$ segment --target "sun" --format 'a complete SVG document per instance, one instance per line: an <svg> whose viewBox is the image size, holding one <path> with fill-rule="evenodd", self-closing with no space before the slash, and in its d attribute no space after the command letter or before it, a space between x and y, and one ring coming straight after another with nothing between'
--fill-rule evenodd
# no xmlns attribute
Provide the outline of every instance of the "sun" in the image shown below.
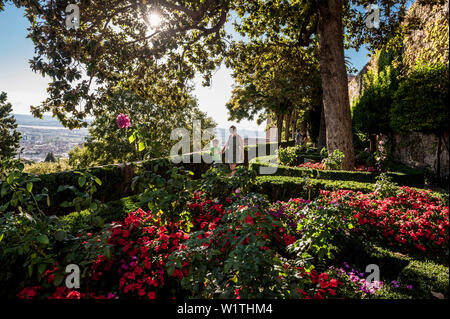
<svg viewBox="0 0 450 319"><path fill-rule="evenodd" d="M162 21L162 17L157 13L150 13L148 17L149 27L153 29L155 29L161 25Z"/></svg>

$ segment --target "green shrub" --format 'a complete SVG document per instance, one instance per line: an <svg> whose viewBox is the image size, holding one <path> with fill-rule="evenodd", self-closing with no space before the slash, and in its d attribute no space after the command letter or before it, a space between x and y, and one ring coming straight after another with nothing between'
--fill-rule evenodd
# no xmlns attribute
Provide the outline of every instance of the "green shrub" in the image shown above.
<svg viewBox="0 0 450 319"><path fill-rule="evenodd" d="M322 163L324 164L325 169L330 170L341 170L342 168L342 164L345 156L340 150L336 149L324 159L323 159Z"/></svg>
<svg viewBox="0 0 450 319"><path fill-rule="evenodd" d="M284 165L295 166L300 164L301 154L305 151L305 147L302 145L295 145L297 146L283 148L279 148L277 152L278 158L280 163Z"/></svg>
<svg viewBox="0 0 450 319"><path fill-rule="evenodd" d="M399 190L397 184L392 182L392 178L388 176L384 173L383 173L376 177L377 181L375 185L375 190L380 197L383 198L388 197L392 197L397 195Z"/></svg>
<svg viewBox="0 0 450 319"><path fill-rule="evenodd" d="M261 167L278 167L275 174L281 176L304 177L310 177L316 179L333 180L352 181L364 183L375 183L378 173L355 171L329 170L320 170L301 167L291 167L283 165L275 165L271 156L266 158L256 158L251 161L248 168L254 170L258 175ZM415 169L404 167L395 167L400 170L401 168L402 172L388 172L385 174L393 179L391 180L401 186L424 187L424 174L422 170Z"/></svg>
<svg viewBox="0 0 450 319"><path fill-rule="evenodd" d="M252 191L268 195L269 199L274 201L279 200L285 200L296 197L308 199L316 198L320 194L320 190L334 190L341 189L365 192L370 192L374 191L374 186L373 184L350 181L341 181L314 179L297 177L279 176L260 176L256 178L255 184L252 186Z"/></svg>
<svg viewBox="0 0 450 319"><path fill-rule="evenodd" d="M324 158L321 154L317 153L317 150L307 146L303 145L298 145L291 147L279 148L277 152L279 163L283 165L296 166L302 164L307 160L316 161L320 161Z"/></svg>
<svg viewBox="0 0 450 319"><path fill-rule="evenodd" d="M391 126L394 130L406 132L415 131L424 132L439 133L449 128L449 68L448 64L439 64L427 65L418 68L400 82L399 87L395 94L391 111Z"/></svg>
<svg viewBox="0 0 450 319"><path fill-rule="evenodd" d="M25 165L24 172L27 173L38 175L53 173L65 171L68 171L72 169L67 160L62 159L55 162L43 162L28 164Z"/></svg>
<svg viewBox="0 0 450 319"><path fill-rule="evenodd" d="M236 190L245 194L254 182L256 176L255 172L244 167L238 167L234 175L230 177L229 175L230 171L226 165L220 165L211 168L204 174L202 175L202 179L198 186L201 191L205 193L208 197L217 199L218 200L224 200L232 193L236 192Z"/></svg>

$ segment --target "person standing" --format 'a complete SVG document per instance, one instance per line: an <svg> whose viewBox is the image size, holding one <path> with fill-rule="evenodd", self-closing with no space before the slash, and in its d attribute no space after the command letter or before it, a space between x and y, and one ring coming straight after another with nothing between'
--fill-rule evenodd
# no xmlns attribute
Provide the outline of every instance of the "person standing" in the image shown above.
<svg viewBox="0 0 450 319"><path fill-rule="evenodd" d="M219 147L219 140L217 139L213 139L213 145L210 149L210 154L212 158L214 164L221 163L222 161L221 149Z"/></svg>
<svg viewBox="0 0 450 319"><path fill-rule="evenodd" d="M231 171L231 176L235 175L235 169L237 164L243 162L244 158L244 145L242 137L237 134L237 129L234 125L229 128L230 135L223 149L222 148L222 153L225 153L225 161L229 164Z"/></svg>
<svg viewBox="0 0 450 319"><path fill-rule="evenodd" d="M301 144L302 135L299 130L297 130L295 136L295 145L297 145Z"/></svg>

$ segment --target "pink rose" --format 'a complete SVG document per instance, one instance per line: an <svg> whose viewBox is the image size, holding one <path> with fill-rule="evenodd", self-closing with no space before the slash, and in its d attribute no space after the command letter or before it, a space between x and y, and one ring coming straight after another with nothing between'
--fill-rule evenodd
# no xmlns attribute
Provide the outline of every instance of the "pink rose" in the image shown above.
<svg viewBox="0 0 450 319"><path fill-rule="evenodd" d="M121 129L130 127L130 120L127 115L121 113L121 114L118 115L116 119L117 126Z"/></svg>

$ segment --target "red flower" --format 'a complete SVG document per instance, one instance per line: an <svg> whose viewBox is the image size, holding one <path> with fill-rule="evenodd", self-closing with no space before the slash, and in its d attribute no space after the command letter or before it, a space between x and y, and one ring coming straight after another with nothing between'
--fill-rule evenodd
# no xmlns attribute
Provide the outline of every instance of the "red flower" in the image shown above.
<svg viewBox="0 0 450 319"><path fill-rule="evenodd" d="M254 224L253 220L251 216L247 216L245 220L243 221L246 223L252 225Z"/></svg>

